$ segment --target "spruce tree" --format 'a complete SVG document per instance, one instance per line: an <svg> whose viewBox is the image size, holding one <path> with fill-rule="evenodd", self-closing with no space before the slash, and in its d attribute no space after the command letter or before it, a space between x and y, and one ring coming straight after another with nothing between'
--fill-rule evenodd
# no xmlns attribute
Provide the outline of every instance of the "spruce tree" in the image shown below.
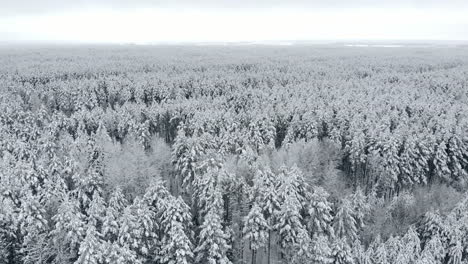
<svg viewBox="0 0 468 264"><path fill-rule="evenodd" d="M370 211L370 206L367 200L366 201L366 197L360 188L358 188L355 192L350 198L354 213L354 217L358 228L363 228L365 224L365 218Z"/></svg>
<svg viewBox="0 0 468 264"><path fill-rule="evenodd" d="M295 253L294 250L299 244L299 234L303 235L306 230L302 223L302 217L300 213L300 203L295 195L288 195L283 202L279 211L276 217L277 221L275 227L279 234L279 243L282 250L282 254L288 258Z"/></svg>
<svg viewBox="0 0 468 264"><path fill-rule="evenodd" d="M315 187L312 193L309 198L309 203L307 207L308 211L307 212L309 216L307 220L307 224L309 231L313 234L321 234L332 235L332 224L331 226L333 220L331 204L327 199L329 195L323 188L319 187Z"/></svg>
<svg viewBox="0 0 468 264"><path fill-rule="evenodd" d="M422 242L425 243L431 239L432 237L441 235L443 230L442 218L440 216L438 212L432 212L430 211L425 213L424 218L418 229L418 233L420 234Z"/></svg>
<svg viewBox="0 0 468 264"><path fill-rule="evenodd" d="M96 227L97 231L100 232L103 222L104 221L107 208L104 200L97 192L93 194L92 200L89 207L87 211L88 217L88 223Z"/></svg>
<svg viewBox="0 0 468 264"><path fill-rule="evenodd" d="M157 260L161 263L166 264L187 264L192 262L193 255L192 248L192 243L190 239L190 222L191 218L190 209L180 197L178 198L173 198L168 200L164 211L161 216L161 230L162 236L160 244L159 252L157 252Z"/></svg>
<svg viewBox="0 0 468 264"><path fill-rule="evenodd" d="M353 242L352 246L352 250L354 257L355 263L364 264L372 264L372 262L371 258L373 254L373 250L371 246L366 250L359 240L357 240Z"/></svg>
<svg viewBox="0 0 468 264"><path fill-rule="evenodd" d="M397 258L397 262L400 263L411 263L418 259L421 252L420 241L420 240L417 233L414 228L414 227L411 226L405 235L403 236L402 241L402 248L398 257Z"/></svg>
<svg viewBox="0 0 468 264"><path fill-rule="evenodd" d="M256 253L259 249L264 247L266 245L268 238L268 231L270 227L266 221L259 205L255 201L248 214L245 218L244 223L243 233L245 238L250 242L250 247L252 251L252 262L253 264L256 257Z"/></svg>
<svg viewBox="0 0 468 264"><path fill-rule="evenodd" d="M430 256L430 258L437 262L441 262L445 259L446 253L446 251L441 240L440 239L439 235L435 235L427 242L421 254L422 255L427 257Z"/></svg>
<svg viewBox="0 0 468 264"><path fill-rule="evenodd" d="M387 251L385 245L385 243L379 243L379 244L373 253L372 258L373 263L385 264L389 264L388 260Z"/></svg>
<svg viewBox="0 0 468 264"><path fill-rule="evenodd" d="M57 252L56 260L60 262L67 262L76 258L77 256L81 241L84 239L87 230L86 226L85 217L80 211L78 201L70 197L66 197L59 206L57 214L52 219L55 223L54 229L50 232L53 238L54 246Z"/></svg>
<svg viewBox="0 0 468 264"><path fill-rule="evenodd" d="M260 207L269 227L268 231L267 252L268 264L271 259L271 232L273 231L276 214L279 211L280 205L279 197L276 179L277 177L268 167L262 170L258 170L254 178L254 188L258 194L255 201Z"/></svg>
<svg viewBox="0 0 468 264"><path fill-rule="evenodd" d="M138 253L139 257L147 259L151 255L150 251L155 245L157 241L156 231L158 227L154 220L155 220L155 215L154 213L143 200L138 198L134 200L134 203L126 208L120 220L119 227L120 225L118 240L121 246L128 245L130 249Z"/></svg>
<svg viewBox="0 0 468 264"><path fill-rule="evenodd" d="M451 245L449 246L447 254L448 254L448 264L461 264L462 262L463 253L464 249L460 239L455 239L457 240L451 241Z"/></svg>
<svg viewBox="0 0 468 264"><path fill-rule="evenodd" d="M297 264L308 263L313 256L312 252L311 251L311 239L306 229L300 229L297 235L297 242L292 249L293 250L293 254L291 260L292 263Z"/></svg>
<svg viewBox="0 0 468 264"><path fill-rule="evenodd" d="M334 242L332 248L332 252L333 264L354 264L354 260L353 256L352 251L348 244L344 238L336 238Z"/></svg>
<svg viewBox="0 0 468 264"><path fill-rule="evenodd" d="M357 239L357 224L353 214L353 210L351 202L347 198L343 198L337 210L337 212L334 218L334 223L333 223L335 234L340 238L349 239L347 240L351 242Z"/></svg>
<svg viewBox="0 0 468 264"><path fill-rule="evenodd" d="M98 233L93 225L88 225L87 228L86 235L84 239L81 243L79 249L79 256L75 263L76 264L98 264L103 262L103 243L100 237L100 234Z"/></svg>
<svg viewBox="0 0 468 264"><path fill-rule="evenodd" d="M401 250L402 246L399 237L396 237L392 236L384 243L386 244L387 254L387 258L389 263L395 263L400 250Z"/></svg>
<svg viewBox="0 0 468 264"><path fill-rule="evenodd" d="M121 246L119 243L115 242L104 241L103 246L103 263L108 264L140 264L143 262L138 257L136 252L130 249L128 245Z"/></svg>
<svg viewBox="0 0 468 264"><path fill-rule="evenodd" d="M323 235L315 235L312 239L310 247L311 257L311 263L316 264L329 264L333 262L332 256L332 252L330 247L328 237Z"/></svg>
<svg viewBox="0 0 468 264"><path fill-rule="evenodd" d="M102 233L105 238L110 241L115 241L118 237L120 225L119 226L120 219L126 206L127 206L127 202L120 188L116 188L111 194L105 214L103 221Z"/></svg>
<svg viewBox="0 0 468 264"><path fill-rule="evenodd" d="M230 247L227 242L229 238L227 234L224 231L222 225L222 220L219 212L219 208L212 207L205 216L202 224L200 228L201 230L199 235L198 244L197 248L195 250L197 263L220 264L229 264L232 262L228 259L226 254Z"/></svg>

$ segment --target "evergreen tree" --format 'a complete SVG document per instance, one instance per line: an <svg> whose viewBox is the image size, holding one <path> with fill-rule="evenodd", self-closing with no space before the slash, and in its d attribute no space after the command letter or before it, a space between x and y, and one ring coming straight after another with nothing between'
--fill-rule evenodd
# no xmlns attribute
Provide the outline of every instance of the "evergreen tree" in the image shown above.
<svg viewBox="0 0 468 264"><path fill-rule="evenodd" d="M21 257L22 262L17 262L26 264L45 263L53 259L55 255L55 251L53 247L51 238L50 233L44 231L40 232L32 227L31 230L27 232L23 238L22 247L20 251Z"/></svg>
<svg viewBox="0 0 468 264"><path fill-rule="evenodd" d="M396 237L392 236L384 243L386 244L387 254L387 258L389 263L395 263L400 250L401 250L402 246L399 237Z"/></svg>
<svg viewBox="0 0 468 264"><path fill-rule="evenodd" d="M357 237L357 226L356 221L353 214L353 210L351 202L347 198L343 198L335 216L333 225L335 233L338 237L346 239L350 241L354 241Z"/></svg>
<svg viewBox="0 0 468 264"><path fill-rule="evenodd" d="M434 264L438 263L433 257L432 255L428 254L421 254L418 259L413 263L417 264Z"/></svg>
<svg viewBox="0 0 468 264"><path fill-rule="evenodd" d="M300 213L300 203L295 195L288 195L281 206L280 210L277 214L277 222L274 229L278 230L279 236L279 243L282 249L282 254L288 257L289 254L294 254L294 249L299 243L299 234L306 230L302 223L302 217Z"/></svg>
<svg viewBox="0 0 468 264"><path fill-rule="evenodd" d="M460 264L462 263L463 251L464 251L463 246L461 243L460 239L456 239L456 240L451 242L451 244L448 249L448 264Z"/></svg>
<svg viewBox="0 0 468 264"><path fill-rule="evenodd" d="M423 243L425 243L431 239L432 237L441 235L443 228L442 220L438 212L430 212L432 211L425 213L424 218L421 224L419 225L418 232L421 236L422 239L421 239Z"/></svg>
<svg viewBox="0 0 468 264"><path fill-rule="evenodd" d="M402 247L400 251L400 253L397 258L397 263L411 263L418 259L421 252L420 241L420 240L417 233L414 228L414 227L411 226L405 235L403 236L402 241Z"/></svg>
<svg viewBox="0 0 468 264"><path fill-rule="evenodd" d="M354 264L354 260L353 255L351 249L348 244L344 238L337 238L334 242L332 248L332 252L333 264Z"/></svg>
<svg viewBox="0 0 468 264"><path fill-rule="evenodd" d="M52 219L55 223L55 227L51 232L57 254L55 261L65 263L76 258L77 256L81 241L84 239L87 230L86 227L85 216L80 212L78 201L70 197L66 197L59 206L57 214Z"/></svg>
<svg viewBox="0 0 468 264"><path fill-rule="evenodd" d="M425 258L430 259L437 263L442 263L445 258L446 253L443 244L438 235L435 235L427 242L421 254L422 257Z"/></svg>
<svg viewBox="0 0 468 264"><path fill-rule="evenodd" d="M157 240L156 231L158 227L154 221L155 219L155 215L143 200L136 198L133 204L125 209L119 223L120 227L119 231L118 240L121 246L128 245L130 249L138 253L139 257L144 258L149 258L151 249L155 246Z"/></svg>
<svg viewBox="0 0 468 264"><path fill-rule="evenodd" d="M319 187L315 187L312 193L309 198L309 203L307 208L309 217L307 225L309 230L312 234L323 234L330 235L332 232L332 222L333 218L331 212L332 214L331 203L327 199L329 195L323 188Z"/></svg>
<svg viewBox="0 0 468 264"><path fill-rule="evenodd" d="M119 232L119 222L124 210L127 205L127 202L120 188L116 188L111 194L105 214L102 227L102 233L105 238L110 241L114 241L117 239Z"/></svg>
<svg viewBox="0 0 468 264"><path fill-rule="evenodd" d="M138 257L136 252L130 249L128 245L122 246L117 243L107 242L109 241L103 241L103 263L110 264L141 264L142 262Z"/></svg>
<svg viewBox="0 0 468 264"><path fill-rule="evenodd" d="M267 242L268 238L268 234L269 226L265 219L260 207L255 201L249 213L245 218L243 231L245 239L250 240L250 247L252 251L252 264L256 256L256 252L261 248L265 246Z"/></svg>
<svg viewBox="0 0 468 264"><path fill-rule="evenodd" d="M387 251L385 245L385 243L379 243L379 244L373 253L372 258L373 263L386 264L388 264Z"/></svg>
<svg viewBox="0 0 468 264"><path fill-rule="evenodd" d="M87 211L88 217L88 223L96 227L98 233L101 229L103 222L105 218L106 210L107 210L105 202L103 198L97 193L98 192L94 193L89 207Z"/></svg>
<svg viewBox="0 0 468 264"><path fill-rule="evenodd" d="M323 235L315 235L312 239L310 247L311 257L310 259L311 263L316 264L328 264L333 262L332 256L332 252L330 247L329 242L327 237Z"/></svg>
<svg viewBox="0 0 468 264"><path fill-rule="evenodd" d="M217 192L221 192L219 183L219 179L223 173L223 170L216 164L211 164L206 166L206 170L203 174L203 172L194 179L193 184L193 199L195 200L201 215L206 214L209 209L216 203L220 202L219 206L221 206L221 200L216 197Z"/></svg>
<svg viewBox="0 0 468 264"><path fill-rule="evenodd" d="M98 233L93 225L88 225L85 238L80 245L79 250L79 256L75 264L97 264L103 262L103 243L100 238L100 234Z"/></svg>
<svg viewBox="0 0 468 264"><path fill-rule="evenodd" d="M160 263L175 264L190 264L193 257L192 247L192 243L190 240L190 229L189 231L191 216L190 209L180 197L178 198L173 198L168 201L164 212L162 212L161 221L161 228L162 238L160 244L160 250L158 253L157 259Z"/></svg>
<svg viewBox="0 0 468 264"><path fill-rule="evenodd" d="M364 194L360 188L358 188L355 193L351 196L351 204L353 208L354 213L354 217L358 228L363 228L365 224L365 219L366 215L370 212L370 206L366 199L365 195Z"/></svg>
<svg viewBox="0 0 468 264"><path fill-rule="evenodd" d="M373 254L373 250L372 247L369 247L366 251L363 245L357 240L353 242L352 252L353 252L355 263L364 264L372 264L372 262L371 258Z"/></svg>
<svg viewBox="0 0 468 264"><path fill-rule="evenodd" d="M229 238L227 234L223 230L221 217L219 213L219 208L213 206L208 212L204 218L199 237L199 242L197 247L195 250L197 263L220 264L230 264L231 262L227 257L227 252L230 247L227 242Z"/></svg>
<svg viewBox="0 0 468 264"><path fill-rule="evenodd" d="M99 172L94 170L91 170L84 175L77 174L73 176L75 181L76 188L74 191L77 195L80 202L81 207L86 209L91 204L92 198L94 194L102 195L103 180L102 176Z"/></svg>
<svg viewBox="0 0 468 264"><path fill-rule="evenodd" d="M291 262L296 264L309 263L311 258L313 257L313 256L311 252L311 239L306 229L300 229L297 235L297 243L294 247L293 250L293 254L291 260Z"/></svg>
<svg viewBox="0 0 468 264"><path fill-rule="evenodd" d="M278 194L276 178L277 177L268 167L263 170L258 170L254 178L254 188L259 195L256 195L256 199L255 203L259 204L265 219L269 227L268 231L267 252L268 263L270 262L271 256L271 233L274 228L274 223L276 214L279 210L280 206L279 198Z"/></svg>
<svg viewBox="0 0 468 264"><path fill-rule="evenodd" d="M154 213L158 214L164 211L165 209L164 207L167 205L166 201L170 200L171 195L167 189L164 186L163 182L162 182L158 180L154 180L156 181L151 182L150 186L147 188L143 197L143 201L147 204Z"/></svg>
<svg viewBox="0 0 468 264"><path fill-rule="evenodd" d="M280 205L277 188L276 187L277 181L277 177L268 167L263 170L258 170L254 178L254 188L258 194L256 197L257 202L261 208L266 220L268 221L270 226L272 225L272 219L275 212L279 210Z"/></svg>
<svg viewBox="0 0 468 264"><path fill-rule="evenodd" d="M41 196L37 195L33 195L29 190L21 198L22 200L18 215L17 214L19 227L21 233L26 234L26 231L30 232L33 231L42 231L47 229L48 222L45 217L46 213L44 206L41 202Z"/></svg>

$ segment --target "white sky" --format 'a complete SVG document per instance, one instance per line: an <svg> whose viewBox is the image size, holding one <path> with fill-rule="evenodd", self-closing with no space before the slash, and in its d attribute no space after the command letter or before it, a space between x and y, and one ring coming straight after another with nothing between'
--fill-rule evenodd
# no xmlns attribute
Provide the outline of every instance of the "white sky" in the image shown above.
<svg viewBox="0 0 468 264"><path fill-rule="evenodd" d="M143 5L130 8L122 5L117 8L104 5L94 5L87 8L68 8L61 6L55 8L54 3L41 11L37 11L12 5L6 5L3 14L0 10L0 41L31 41L120 43L175 42L244 41L289 40L339 40L360 39L383 40L391 39L406 40L468 40L468 4L461 4L455 0L452 4L447 0L447 5L438 4L425 7L414 5L372 6L361 0L359 5L345 7L321 5L312 6L303 4L285 6L269 7L265 4L253 7L232 7L226 8L208 4L199 8L180 0L180 6L156 5ZM0 0L0 9L3 1L10 0Z"/></svg>

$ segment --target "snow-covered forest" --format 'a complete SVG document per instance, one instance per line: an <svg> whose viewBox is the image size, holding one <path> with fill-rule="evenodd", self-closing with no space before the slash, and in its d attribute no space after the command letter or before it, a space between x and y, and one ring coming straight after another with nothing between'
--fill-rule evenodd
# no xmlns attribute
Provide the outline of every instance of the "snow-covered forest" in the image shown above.
<svg viewBox="0 0 468 264"><path fill-rule="evenodd" d="M138 46L0 47L0 264L70 263L91 264L232 264L394 264L468 264L468 48L429 47L375 48L299 45L290 47L268 46L172 46L142 47Z"/></svg>

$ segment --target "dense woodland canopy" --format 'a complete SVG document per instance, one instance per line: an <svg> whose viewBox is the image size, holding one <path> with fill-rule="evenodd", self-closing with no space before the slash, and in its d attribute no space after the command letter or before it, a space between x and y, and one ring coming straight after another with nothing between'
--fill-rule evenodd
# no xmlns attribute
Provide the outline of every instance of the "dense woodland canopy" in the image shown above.
<svg viewBox="0 0 468 264"><path fill-rule="evenodd" d="M365 48L305 46L285 47L201 47L71 46L67 47L38 47L0 48L0 263L80 263L235 264L240 263L397 264L468 263L468 48Z"/></svg>

